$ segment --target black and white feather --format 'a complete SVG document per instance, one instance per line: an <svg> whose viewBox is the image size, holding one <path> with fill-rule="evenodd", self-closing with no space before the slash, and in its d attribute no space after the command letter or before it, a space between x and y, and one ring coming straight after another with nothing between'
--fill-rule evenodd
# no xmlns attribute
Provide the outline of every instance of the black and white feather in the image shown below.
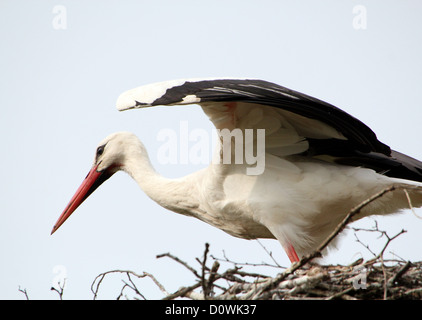
<svg viewBox="0 0 422 320"><path fill-rule="evenodd" d="M315 158L338 164L369 168L388 176L422 182L422 162L390 149L390 147L378 140L376 134L367 126L359 120L331 104L267 81L251 79L182 79L147 85L127 91L120 96L117 102L117 107L120 111L144 107L199 104L218 128L250 127L266 129L270 136L267 140L267 151L280 156L296 155Z"/></svg>

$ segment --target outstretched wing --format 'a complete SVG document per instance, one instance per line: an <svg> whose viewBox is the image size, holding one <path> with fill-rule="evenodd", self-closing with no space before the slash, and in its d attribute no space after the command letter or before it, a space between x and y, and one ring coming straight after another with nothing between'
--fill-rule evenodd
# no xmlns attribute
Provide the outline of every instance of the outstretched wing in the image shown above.
<svg viewBox="0 0 422 320"><path fill-rule="evenodd" d="M317 158L334 163L371 168L388 176L418 181L422 181L422 162L394 151L378 140L374 132L362 122L338 108L328 103L270 82L252 79L181 79L142 86L125 92L118 98L117 107L119 111L162 105L168 106L174 105L199 104L218 129L227 128L231 130L235 128L246 129L266 129L266 151L278 156L298 155Z"/></svg>

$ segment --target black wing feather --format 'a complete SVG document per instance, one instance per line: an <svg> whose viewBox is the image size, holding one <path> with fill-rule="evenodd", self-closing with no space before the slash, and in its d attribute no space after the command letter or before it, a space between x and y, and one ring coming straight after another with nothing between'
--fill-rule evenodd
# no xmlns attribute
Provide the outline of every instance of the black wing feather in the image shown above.
<svg viewBox="0 0 422 320"><path fill-rule="evenodd" d="M312 97L267 81L259 80L221 79L217 80L187 81L182 85L169 88L163 95L155 100L151 105L168 105L180 102L188 95L195 95L201 102L222 102L239 101L260 104L283 109L310 118L318 120L331 126L343 134L348 140L328 139L309 139L309 150L302 156L314 156L328 155L332 157L334 162L346 165L368 167L388 176L422 182L422 162L390 149L390 147L378 140L376 134L367 126L359 120L333 105Z"/></svg>
<svg viewBox="0 0 422 320"><path fill-rule="evenodd" d="M165 94L153 102L152 105L166 105L181 101L188 95L194 95L201 99L201 102L207 102L240 101L261 104L279 108L296 113L303 116L321 121L335 128L351 141L364 152L380 152L387 155L391 155L391 150L389 147L378 140L374 132L362 122L340 109L330 104L299 92L268 82L261 80L203 80L205 81L191 82L187 81L183 85L169 88Z"/></svg>

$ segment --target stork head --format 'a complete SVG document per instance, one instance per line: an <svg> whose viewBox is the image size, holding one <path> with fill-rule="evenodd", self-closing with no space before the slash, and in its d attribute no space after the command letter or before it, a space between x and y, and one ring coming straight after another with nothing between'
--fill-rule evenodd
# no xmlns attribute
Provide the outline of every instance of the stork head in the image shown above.
<svg viewBox="0 0 422 320"><path fill-rule="evenodd" d="M144 150L144 148L137 137L133 134L128 132L119 132L110 135L100 142L96 149L94 163L91 169L57 221L51 233L52 235L78 207L91 194L104 182L112 176L116 172L124 169L127 155L131 148L135 145L138 152Z"/></svg>

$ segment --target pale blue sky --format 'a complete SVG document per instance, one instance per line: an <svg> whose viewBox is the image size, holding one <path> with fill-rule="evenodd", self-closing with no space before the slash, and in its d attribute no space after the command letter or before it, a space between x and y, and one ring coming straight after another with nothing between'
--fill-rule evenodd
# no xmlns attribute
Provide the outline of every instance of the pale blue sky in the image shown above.
<svg viewBox="0 0 422 320"><path fill-rule="evenodd" d="M0 5L0 90L2 153L0 160L0 299L24 299L17 286L26 288L31 299L56 299L58 295L49 290L58 270L65 270L68 276L64 299L91 299L90 284L99 273L118 268L152 272L170 292L194 281L189 273L170 261L154 259L156 254L170 252L195 265L194 258L201 256L205 242L210 242L213 255L222 256L222 249L232 259L243 262L260 262L269 259L257 242L234 238L197 220L168 212L149 199L126 174L116 174L91 196L54 235L50 236L51 228L90 168L97 143L110 133L121 130L132 131L144 141L156 170L169 177L177 177L199 169L201 165L160 165L156 156L160 143L156 138L160 128L178 129L180 121L188 121L189 127L211 129L211 125L199 107L156 108L119 113L115 108L115 101L121 92L143 84L180 78L229 76L261 78L303 92L338 106L367 123L384 143L401 152L422 160L420 124L422 113L420 94L422 78L422 3L418 1L312 1L115 1L53 1L1 0ZM409 231L392 244L391 249L405 259L422 260L422 221L409 212L404 215L378 220L392 235L403 228ZM339 250L327 259L333 263L348 263L367 253L355 240L352 234L342 240ZM353 26L353 7L363 4L367 10L367 30L356 30ZM53 26L55 5L65 6L67 18L67 29L58 31ZM100 298L115 298L119 294L120 280L111 277L105 284ZM289 265L288 260L277 241L263 241L282 265ZM146 297L159 298L161 293L147 280L139 284ZM368 219L360 224L371 227L372 221Z"/></svg>

